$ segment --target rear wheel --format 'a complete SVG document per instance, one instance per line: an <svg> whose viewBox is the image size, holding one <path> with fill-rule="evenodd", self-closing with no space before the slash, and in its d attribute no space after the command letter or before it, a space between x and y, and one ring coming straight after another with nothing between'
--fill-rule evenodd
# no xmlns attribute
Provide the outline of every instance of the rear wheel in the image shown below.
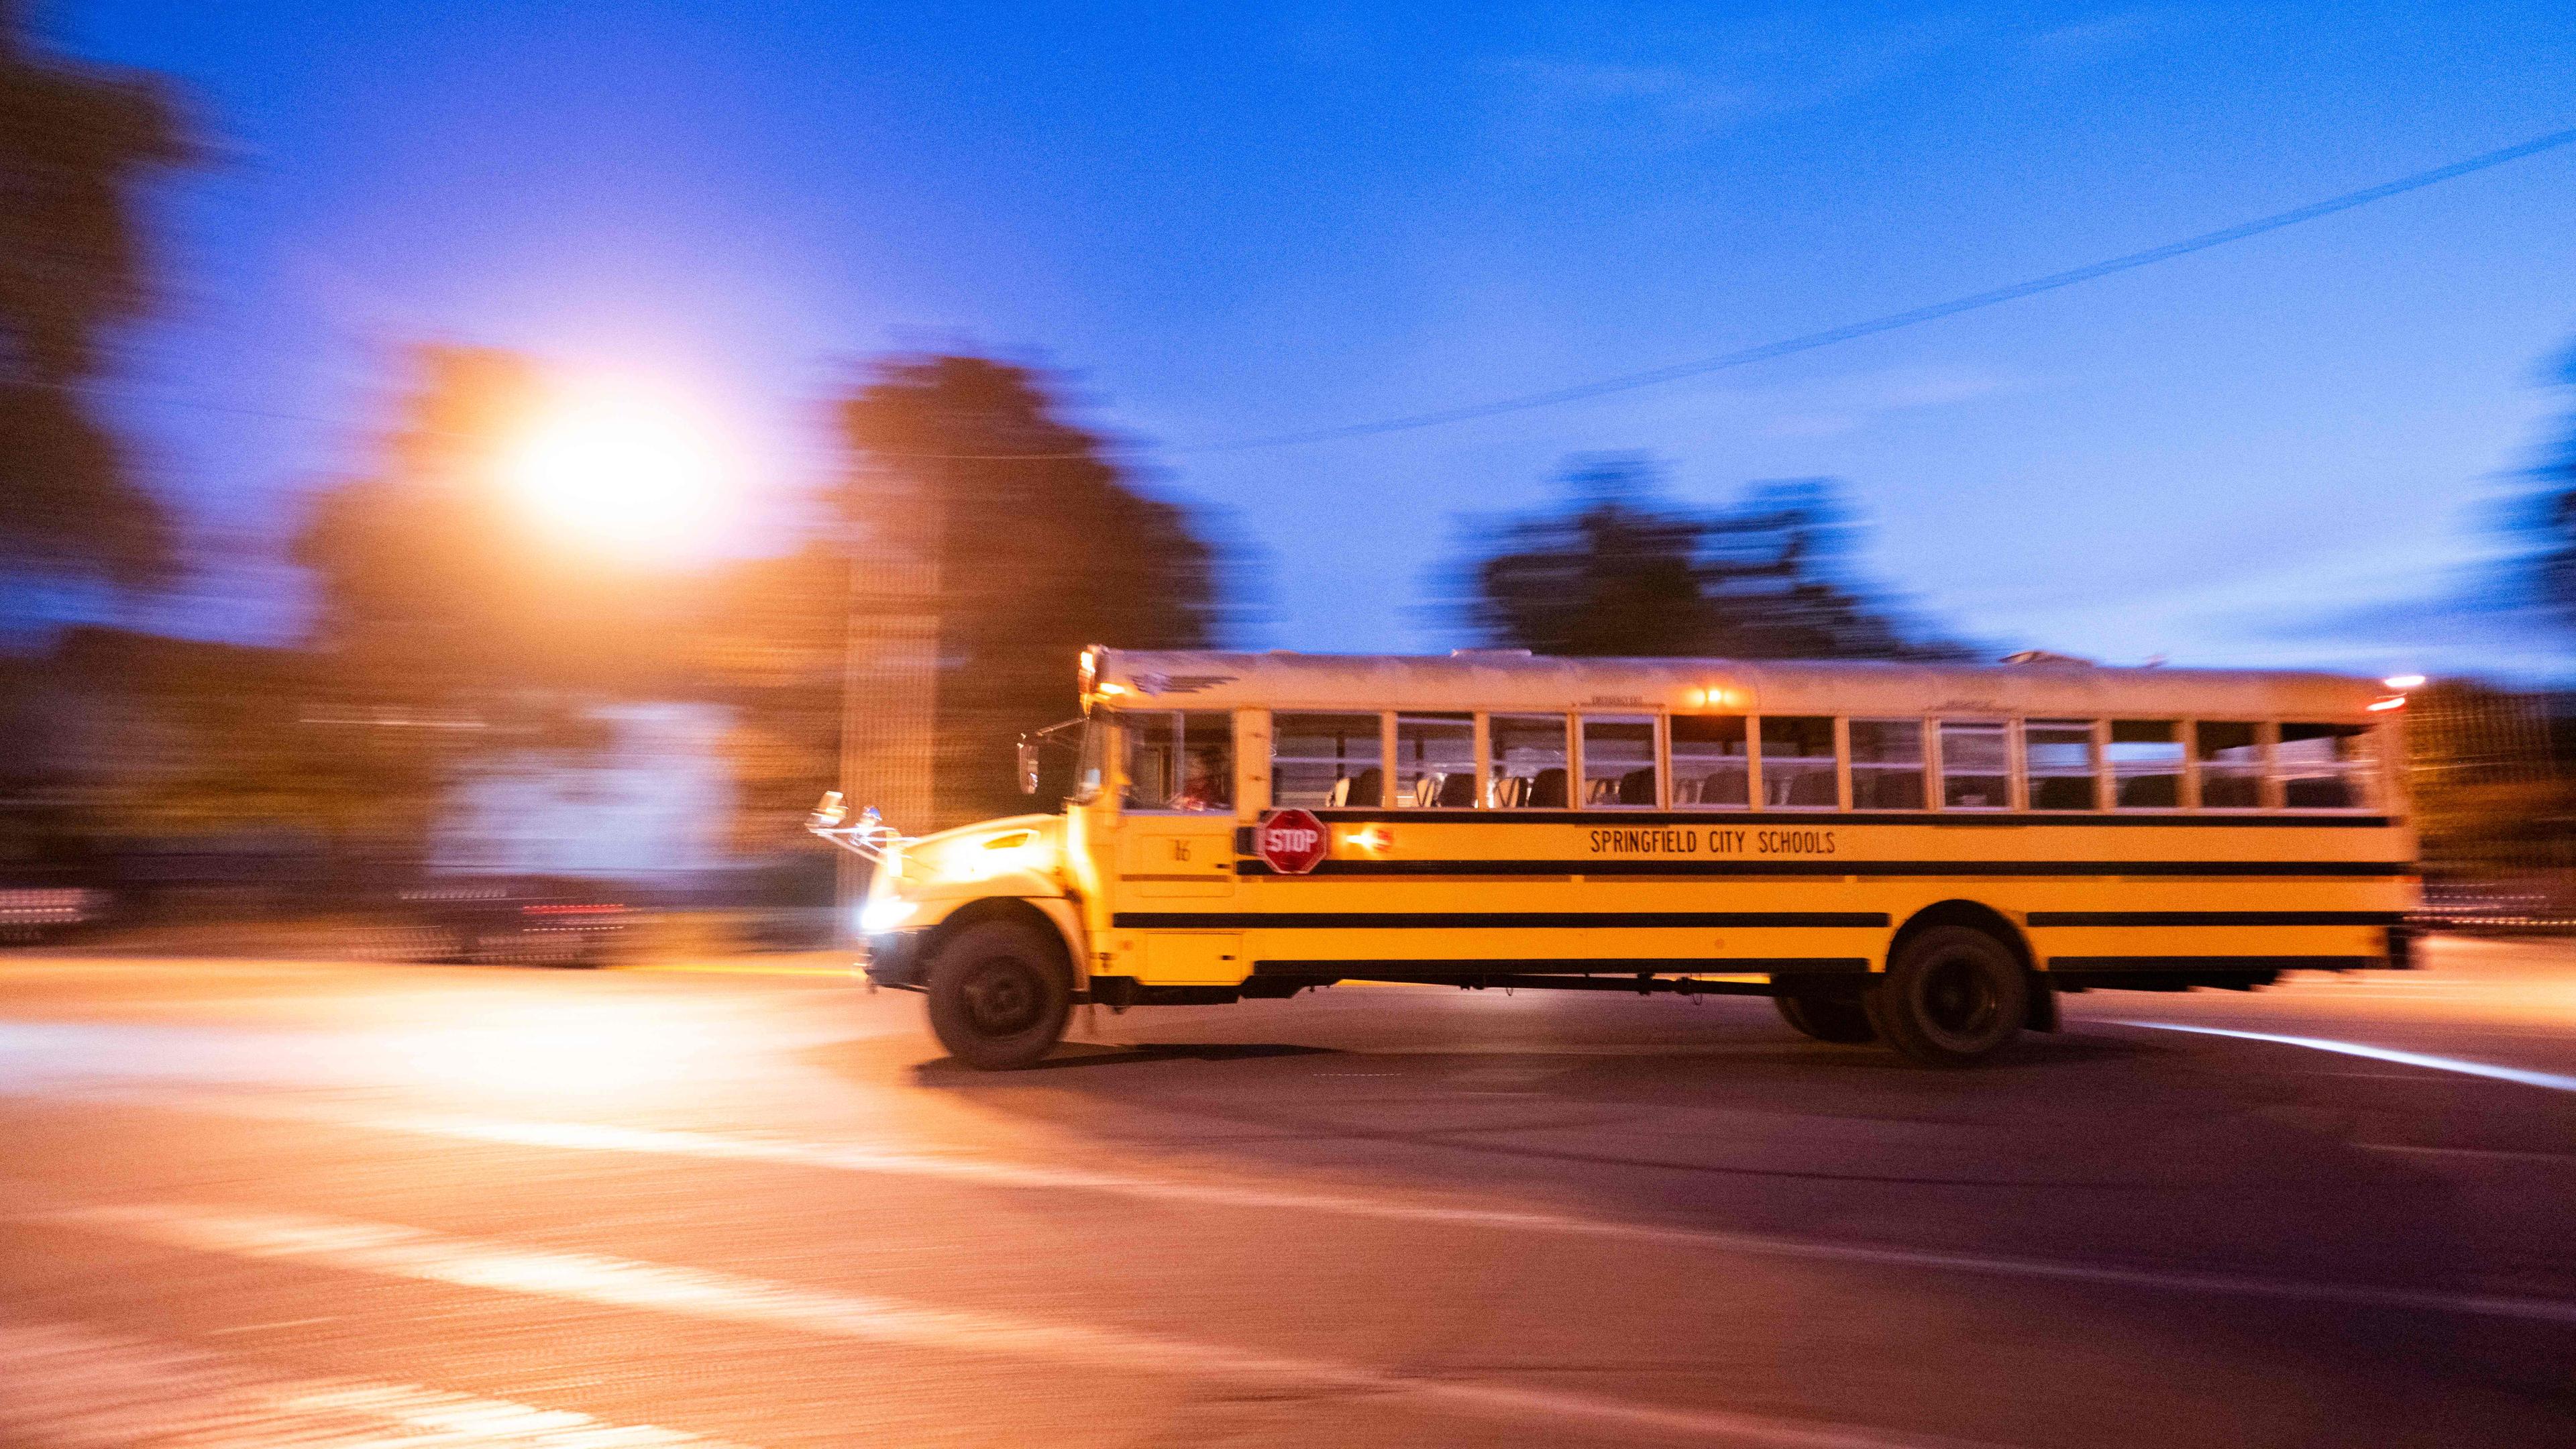
<svg viewBox="0 0 2576 1449"><path fill-rule="evenodd" d="M1813 995L1780 994L1772 998L1780 1015L1794 1029L1813 1039L1836 1044L1861 1044L1877 1040L1877 1032L1860 1000L1853 998Z"/></svg>
<svg viewBox="0 0 2576 1449"><path fill-rule="evenodd" d="M942 945L926 971L930 1022L940 1042L956 1059L981 1070L1022 1068L1043 1058L1060 1039L1070 1012L1071 980L1059 943L1025 922L992 921L967 927Z"/></svg>
<svg viewBox="0 0 2576 1449"><path fill-rule="evenodd" d="M2027 1016L2029 986L2017 957L2005 944L1983 931L1967 926L1935 926L1908 939L1891 961L1885 975L1866 998L1868 1015L1881 1038L1909 1059L1925 1065L1965 1066L1986 1058L2014 1040Z"/></svg>

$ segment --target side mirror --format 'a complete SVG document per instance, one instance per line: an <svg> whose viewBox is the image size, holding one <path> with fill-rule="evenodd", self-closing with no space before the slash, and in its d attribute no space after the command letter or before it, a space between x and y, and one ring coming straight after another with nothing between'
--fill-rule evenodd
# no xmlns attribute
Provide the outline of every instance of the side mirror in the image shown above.
<svg viewBox="0 0 2576 1449"><path fill-rule="evenodd" d="M1016 764L1021 794L1035 795L1039 787L1040 753L1038 744L1034 741L1024 738L1018 742L1016 752Z"/></svg>
<svg viewBox="0 0 2576 1449"><path fill-rule="evenodd" d="M808 828L835 828L841 824L847 813L842 794L838 791L826 791L809 817Z"/></svg>

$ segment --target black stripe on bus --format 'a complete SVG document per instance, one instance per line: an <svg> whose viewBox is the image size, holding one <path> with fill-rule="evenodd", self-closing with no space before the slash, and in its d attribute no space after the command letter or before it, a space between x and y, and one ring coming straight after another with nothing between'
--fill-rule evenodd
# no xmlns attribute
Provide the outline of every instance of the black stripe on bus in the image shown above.
<svg viewBox="0 0 2576 1449"><path fill-rule="evenodd" d="M1313 876L1799 876L1942 877L2134 876L2343 877L2402 878L2418 873L2411 861L1890 861L1804 857L1715 860L1644 858L1562 860L1493 859L1479 860L1327 860L1308 873ZM1239 876L1284 878L1261 860L1241 860L1236 867Z"/></svg>
<svg viewBox="0 0 2576 1449"><path fill-rule="evenodd" d="M1894 825L1985 827L2079 827L2392 828L2395 820L2385 815L2334 812L2120 811L1969 811L1860 812L1821 807L1812 810L1756 811L1715 807L1696 810L1598 809L1491 810L1462 807L1394 809L1310 807L1310 813L1329 823L1406 823L1611 825L1624 824Z"/></svg>
<svg viewBox="0 0 2576 1449"><path fill-rule="evenodd" d="M1121 912L1113 914L1112 927L1144 929L1573 929L1728 928L1884 928L1893 923L1886 912L1774 912Z"/></svg>
<svg viewBox="0 0 2576 1449"><path fill-rule="evenodd" d="M2218 972L2272 972L2292 970L2316 970L2339 971L2387 968L2390 960L2382 956L2109 956L2101 957L2049 957L2046 972L2052 976L2124 975L2135 973Z"/></svg>
<svg viewBox="0 0 2576 1449"><path fill-rule="evenodd" d="M2406 919L2403 912L2377 911L2327 911L2249 910L2243 911L2030 911L2026 924L2036 927L2255 926L2399 925Z"/></svg>
<svg viewBox="0 0 2576 1449"><path fill-rule="evenodd" d="M1452 975L1464 977L1541 972L1619 976L1647 974L1732 975L1736 974L1803 975L1869 974L1873 963L1865 958L1728 958L1400 959L1360 960L1256 960L1253 975L1358 978L1372 972L1400 972L1413 976Z"/></svg>

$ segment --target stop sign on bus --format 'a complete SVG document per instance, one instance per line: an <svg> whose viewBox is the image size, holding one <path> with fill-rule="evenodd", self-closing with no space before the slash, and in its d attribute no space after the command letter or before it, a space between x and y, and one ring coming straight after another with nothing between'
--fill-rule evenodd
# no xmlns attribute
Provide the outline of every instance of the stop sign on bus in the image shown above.
<svg viewBox="0 0 2576 1449"><path fill-rule="evenodd" d="M1312 872L1328 853L1324 826L1313 814L1299 807L1270 811L1255 828L1254 851L1275 871L1282 874L1302 874Z"/></svg>

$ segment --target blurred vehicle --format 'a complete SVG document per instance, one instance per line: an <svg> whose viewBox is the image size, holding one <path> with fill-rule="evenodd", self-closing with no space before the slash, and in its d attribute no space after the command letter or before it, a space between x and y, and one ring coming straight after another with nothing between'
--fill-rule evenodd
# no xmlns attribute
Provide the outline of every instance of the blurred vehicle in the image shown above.
<svg viewBox="0 0 2576 1449"><path fill-rule="evenodd" d="M539 877L452 878L401 889L392 911L390 954L420 961L596 967L609 964L641 912L622 893L596 881Z"/></svg>
<svg viewBox="0 0 2576 1449"><path fill-rule="evenodd" d="M107 921L117 895L107 887L106 865L56 811L15 800L0 804L0 946L49 943Z"/></svg>
<svg viewBox="0 0 2576 1449"><path fill-rule="evenodd" d="M104 918L111 895L100 889L71 886L0 887L0 944L37 944L52 940Z"/></svg>

